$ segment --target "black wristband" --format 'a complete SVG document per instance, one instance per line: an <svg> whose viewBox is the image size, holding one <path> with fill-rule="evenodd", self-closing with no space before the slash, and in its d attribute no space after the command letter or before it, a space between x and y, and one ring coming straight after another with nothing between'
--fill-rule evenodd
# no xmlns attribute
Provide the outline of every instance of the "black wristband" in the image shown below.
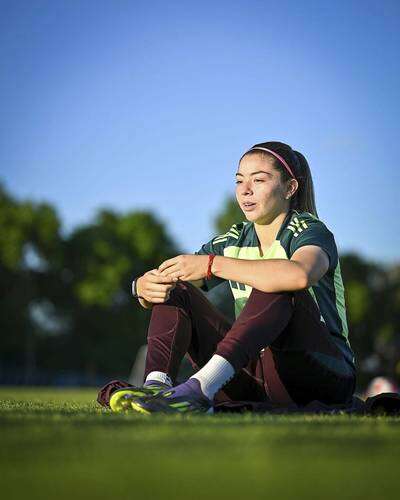
<svg viewBox="0 0 400 500"><path fill-rule="evenodd" d="M142 298L143 300L143 297L139 296L137 292L137 282L138 278L135 278L132 282L132 287L131 285L132 293L133 297L136 298Z"/></svg>

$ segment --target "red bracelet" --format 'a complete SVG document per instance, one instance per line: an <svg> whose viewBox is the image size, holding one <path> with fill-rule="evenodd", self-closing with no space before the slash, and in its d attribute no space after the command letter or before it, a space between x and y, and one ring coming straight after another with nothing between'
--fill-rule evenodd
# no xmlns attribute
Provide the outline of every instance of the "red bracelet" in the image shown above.
<svg viewBox="0 0 400 500"><path fill-rule="evenodd" d="M210 280L212 275L211 269L213 261L215 256L214 254L210 254L209 256L208 267L207 271L206 280Z"/></svg>

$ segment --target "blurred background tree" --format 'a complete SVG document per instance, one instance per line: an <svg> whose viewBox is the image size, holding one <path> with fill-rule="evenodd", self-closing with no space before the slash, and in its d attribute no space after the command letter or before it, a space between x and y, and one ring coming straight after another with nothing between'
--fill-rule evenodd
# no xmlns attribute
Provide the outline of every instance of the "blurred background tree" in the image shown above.
<svg viewBox="0 0 400 500"><path fill-rule="evenodd" d="M38 334L36 318L40 315L39 310L52 304L58 283L58 272L61 268L62 254L62 241L60 235L60 222L54 209L49 204L36 204L29 202L17 202L0 185L0 289L1 293L0 314L0 326L1 330L0 343L1 360L3 369L5 364L18 367L18 378L27 381L33 375L37 362L36 354L37 350ZM51 315L49 310L49 322Z"/></svg>
<svg viewBox="0 0 400 500"><path fill-rule="evenodd" d="M76 229L65 241L65 263L64 272L68 278L68 286L70 301L68 305L68 316L74 321L68 338L70 349L68 364L76 370L84 369L89 379L99 373L105 374L128 373L137 350L144 342L150 313L138 305L136 300L132 298L130 289L132 278L157 267L162 261L180 253L168 236L164 227L152 214L145 212L128 213L123 215L107 210L101 210L92 224Z"/></svg>
<svg viewBox="0 0 400 500"><path fill-rule="evenodd" d="M221 234L226 232L232 224L240 222L245 220L244 214L240 208L235 198L229 196L225 201L221 210L220 215L219 213L215 219L214 224L217 233Z"/></svg>
<svg viewBox="0 0 400 500"><path fill-rule="evenodd" d="M117 374L128 374L137 350L144 343L149 312L138 306L130 294L131 278L158 266L161 261L180 253L161 222L149 212L136 212L121 214L107 210L100 211L93 223L77 228L68 236L61 237L59 218L51 205L17 201L1 187L0 192L0 287L2 300L0 306L0 375L2 383L47 383L54 381L61 383L98 383Z"/></svg>

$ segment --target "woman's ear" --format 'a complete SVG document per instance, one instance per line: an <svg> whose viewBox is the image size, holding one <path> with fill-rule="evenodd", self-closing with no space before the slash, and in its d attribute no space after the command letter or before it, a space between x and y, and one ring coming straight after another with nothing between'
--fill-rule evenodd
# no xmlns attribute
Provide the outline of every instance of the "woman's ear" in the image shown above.
<svg viewBox="0 0 400 500"><path fill-rule="evenodd" d="M298 182L296 179L292 178L288 180L286 196L284 197L287 199L291 198L296 192L298 188Z"/></svg>

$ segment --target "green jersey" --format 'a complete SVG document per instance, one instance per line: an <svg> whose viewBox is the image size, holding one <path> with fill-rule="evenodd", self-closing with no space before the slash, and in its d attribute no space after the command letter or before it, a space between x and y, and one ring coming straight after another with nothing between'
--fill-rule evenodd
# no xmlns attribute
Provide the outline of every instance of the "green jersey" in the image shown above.
<svg viewBox="0 0 400 500"><path fill-rule="evenodd" d="M196 254L213 254L240 259L285 259L289 260L297 249L306 245L315 245L321 247L329 257L329 268L325 275L314 285L308 288L309 292L319 309L321 321L325 322L336 343L348 361L353 365L354 359L349 343L344 290L338 254L334 236L324 223L309 212L300 212L291 208L283 222L274 242L261 257L259 247L260 243L253 223L247 221L232 225L230 229L224 234L217 236L203 246ZM251 293L252 287L246 284L229 281L234 301L236 319L239 316ZM207 291L226 280L213 276L210 280L205 281L202 290ZM225 300L233 300L230 296Z"/></svg>

